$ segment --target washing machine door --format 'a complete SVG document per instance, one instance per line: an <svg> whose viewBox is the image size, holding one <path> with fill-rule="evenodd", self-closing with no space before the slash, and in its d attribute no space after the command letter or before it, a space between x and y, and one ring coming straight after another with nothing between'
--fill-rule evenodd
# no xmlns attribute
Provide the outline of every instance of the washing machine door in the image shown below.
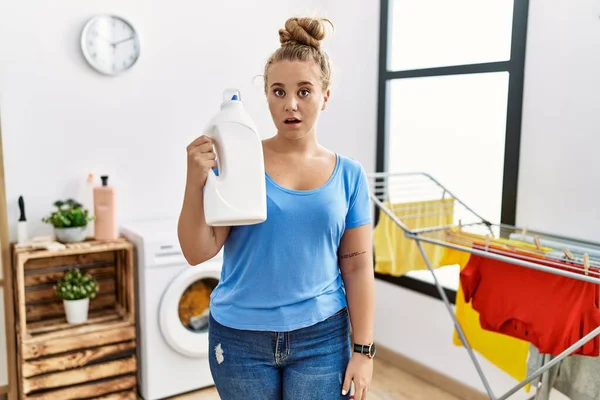
<svg viewBox="0 0 600 400"><path fill-rule="evenodd" d="M162 296L159 309L159 321L160 329L165 340L174 350L185 356L194 358L205 357L208 351L208 322L210 295L220 280L220 264L209 261L203 264L183 269L168 286Z"/></svg>

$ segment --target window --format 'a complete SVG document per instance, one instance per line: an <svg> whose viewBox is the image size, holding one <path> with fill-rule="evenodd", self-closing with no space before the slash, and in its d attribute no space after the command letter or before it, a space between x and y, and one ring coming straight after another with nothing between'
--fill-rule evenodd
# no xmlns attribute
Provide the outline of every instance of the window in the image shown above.
<svg viewBox="0 0 600 400"><path fill-rule="evenodd" d="M492 3L475 0L381 0L381 11L377 171L402 172L422 171L429 173L479 214L490 221L514 224L515 218L528 1L496 0ZM377 274L378 278L438 297L431 273L427 270L410 272L399 278ZM436 276L452 300L458 287L458 266L446 266L436 270Z"/></svg>
<svg viewBox="0 0 600 400"><path fill-rule="evenodd" d="M389 0L390 47L389 58L389 66L392 71L411 70L449 66L475 64L510 60L512 31L513 0L482 1L478 0Z"/></svg>

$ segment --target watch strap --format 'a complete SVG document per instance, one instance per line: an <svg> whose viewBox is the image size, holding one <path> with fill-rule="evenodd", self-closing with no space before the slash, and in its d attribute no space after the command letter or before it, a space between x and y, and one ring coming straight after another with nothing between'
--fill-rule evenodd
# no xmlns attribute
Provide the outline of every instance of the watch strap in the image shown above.
<svg viewBox="0 0 600 400"><path fill-rule="evenodd" d="M367 355L371 358L373 357L373 348L374 344L372 343L367 345L359 344L354 344L354 352Z"/></svg>

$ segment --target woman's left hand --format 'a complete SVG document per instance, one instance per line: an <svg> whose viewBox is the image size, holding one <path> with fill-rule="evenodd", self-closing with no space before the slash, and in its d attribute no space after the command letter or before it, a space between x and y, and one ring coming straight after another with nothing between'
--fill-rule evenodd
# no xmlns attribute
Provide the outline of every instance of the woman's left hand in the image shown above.
<svg viewBox="0 0 600 400"><path fill-rule="evenodd" d="M350 391L351 386L351 382L354 382L354 391L355 389L354 398L356 400L366 400L368 391L371 383L373 372L373 359L368 358L368 356L363 354L355 353L352 356L345 373L345 379L342 388L342 394L345 395Z"/></svg>

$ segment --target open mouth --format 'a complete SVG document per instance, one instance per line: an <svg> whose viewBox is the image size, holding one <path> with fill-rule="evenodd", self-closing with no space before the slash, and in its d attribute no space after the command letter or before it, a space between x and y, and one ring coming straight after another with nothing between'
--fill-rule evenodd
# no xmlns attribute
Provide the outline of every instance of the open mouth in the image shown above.
<svg viewBox="0 0 600 400"><path fill-rule="evenodd" d="M286 118L284 121L284 123L289 125L296 124L300 123L301 121L300 119L296 118Z"/></svg>

